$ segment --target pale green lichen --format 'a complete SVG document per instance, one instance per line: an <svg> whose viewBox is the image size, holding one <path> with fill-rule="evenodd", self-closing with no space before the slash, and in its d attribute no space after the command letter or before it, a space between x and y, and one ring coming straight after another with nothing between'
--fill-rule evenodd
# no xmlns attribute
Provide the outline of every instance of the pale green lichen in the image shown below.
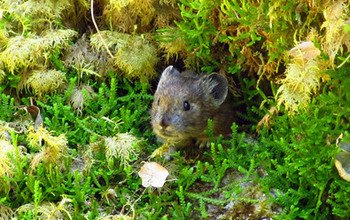
<svg viewBox="0 0 350 220"><path fill-rule="evenodd" d="M0 176L8 176L8 177L12 175L12 170L14 166L14 164L12 163L10 158L9 155L14 155L16 150L14 146L7 140L0 139Z"/></svg>
<svg viewBox="0 0 350 220"><path fill-rule="evenodd" d="M6 44L7 46L8 38L8 32L6 31L6 27L2 27L4 28L0 29L0 50L6 49L5 48Z"/></svg>
<svg viewBox="0 0 350 220"><path fill-rule="evenodd" d="M115 158L119 158L121 162L122 165L127 165L133 158L137 157L137 151L136 153L134 144L138 144L140 141L134 136L129 133L120 133L113 137L106 137L105 140L105 147L106 145L105 155L109 162L113 159Z"/></svg>
<svg viewBox="0 0 350 220"><path fill-rule="evenodd" d="M68 8L71 4L71 1L67 0L29 0L25 1L21 0L19 1L5 0L4 4L8 5L9 11L9 12L19 14L17 15L22 15L24 17L29 16L33 18L44 18L49 20L53 20L58 19L62 16L63 11Z"/></svg>
<svg viewBox="0 0 350 220"><path fill-rule="evenodd" d="M79 115L82 115L84 108L84 104L88 98L89 99L94 98L95 94L91 86L85 85L83 85L79 87L75 87L73 93L69 96L68 101L69 103L73 108Z"/></svg>
<svg viewBox="0 0 350 220"><path fill-rule="evenodd" d="M331 64L334 65L334 60L338 52L343 53L344 45L346 46L349 51L350 45L350 38L349 31L345 31L350 29L350 20L348 10L348 4L341 1L336 1L329 5L324 12L324 16L325 20L322 25L320 29L325 29L325 41L323 45L323 49L329 56Z"/></svg>
<svg viewBox="0 0 350 220"><path fill-rule="evenodd" d="M40 204L36 207L34 203L29 203L21 206L15 211L20 214L26 213L30 211L37 210L38 215L36 219L72 219L71 213L73 208L69 203L72 203L72 200L68 198L64 197L63 196L62 200L56 203L48 202L44 202Z"/></svg>
<svg viewBox="0 0 350 220"><path fill-rule="evenodd" d="M277 94L278 99L277 101L278 107L283 103L287 111L292 114L299 112L306 109L310 102L311 98L311 94L316 93L320 86L320 79L319 68L316 61L312 60L307 61L298 59L293 62L287 66L286 73L286 79L281 80L282 86L278 89Z"/></svg>
<svg viewBox="0 0 350 220"><path fill-rule="evenodd" d="M27 137L28 141L31 146L39 151L33 158L30 165L32 169L35 169L39 163L43 161L47 167L51 165L62 165L62 157L68 155L68 145L67 147L68 142L66 137L63 133L57 137L52 135L52 133L41 126L37 129L34 129L34 127L29 128Z"/></svg>
<svg viewBox="0 0 350 220"><path fill-rule="evenodd" d="M110 16L106 16L119 30L130 33L134 31L135 25L140 29L149 26L154 19L156 15L156 10L155 5L156 1L144 0L122 0L124 1L116 0L110 0L110 7L104 12Z"/></svg>
<svg viewBox="0 0 350 220"><path fill-rule="evenodd" d="M175 38L175 39L169 42L167 41L162 41L159 43L159 47L163 49L165 53L165 55L164 55L167 62L169 62L171 58L177 60L179 56L180 57L183 58L184 56L185 58L188 53L187 49L186 51L186 46L185 42L181 37L177 37L170 35L168 38L170 39ZM163 37L166 34L170 34L168 33L162 33Z"/></svg>
<svg viewBox="0 0 350 220"><path fill-rule="evenodd" d="M108 75L108 71L112 69L112 68L105 53L97 53L92 48L89 42L86 38L85 33L81 38L77 40L75 44L68 48L65 55L64 59L64 63L67 68L72 68L77 71L78 77L78 81L84 77L82 76L92 76L103 77Z"/></svg>
<svg viewBox="0 0 350 220"><path fill-rule="evenodd" d="M14 74L14 72L22 68L30 69L38 65L38 59L43 57L45 61L49 59L48 52L56 48L60 48L68 45L68 40L75 36L76 32L68 29L66 30L50 30L43 32L41 36L30 34L26 37L22 36L18 36L10 38L7 43L5 50L0 53L0 59L4 67L8 69L10 73Z"/></svg>
<svg viewBox="0 0 350 220"><path fill-rule="evenodd" d="M117 67L124 72L126 77L130 79L135 78L139 78L142 80L147 80L153 76L156 72L154 67L158 61L157 52L156 48L149 42L141 36L132 36L132 35L115 32L107 31L102 31L101 34L108 47L114 54L114 62ZM104 50L104 46L98 34L91 35L91 45L99 51Z"/></svg>
<svg viewBox="0 0 350 220"><path fill-rule="evenodd" d="M135 40L132 44L128 44L123 47L119 48L116 54L116 60L115 62L119 68L123 70L130 78L134 78L134 77L143 79L147 79L152 77L155 73L154 67L158 61L156 50L153 46L148 43L143 39L139 38L141 39Z"/></svg>
<svg viewBox="0 0 350 220"><path fill-rule="evenodd" d="M57 92L66 81L65 73L58 70L50 70L42 69L40 70L35 70L30 73L30 75L25 84L27 89L32 90L34 94L38 96L39 98L43 97L44 94Z"/></svg>
<svg viewBox="0 0 350 220"><path fill-rule="evenodd" d="M40 47L41 42L37 36L31 35L26 36L28 37L20 36L13 37L9 39L5 50L0 53L0 59L4 67L8 69L10 73L14 74L15 71L23 67L27 68L31 68L35 65L40 53L37 53Z"/></svg>
<svg viewBox="0 0 350 220"><path fill-rule="evenodd" d="M130 40L128 39L133 37L132 36L128 34L121 33L114 31L101 31L101 36L110 50L114 51L128 43ZM98 34L92 34L90 38L90 43L93 48L100 52L104 50L105 50L104 44L103 43Z"/></svg>
<svg viewBox="0 0 350 220"><path fill-rule="evenodd" d="M10 141L11 139L10 131L11 132L15 130L10 126L10 124L8 122L2 121L0 119L0 139L6 140Z"/></svg>
<svg viewBox="0 0 350 220"><path fill-rule="evenodd" d="M60 29L56 30L50 29L45 31L44 31L41 36L42 36L41 41L42 41L41 46L44 51L48 51L53 49L56 48L60 48L68 46L69 40L73 38L73 37L77 35L77 32L69 29Z"/></svg>

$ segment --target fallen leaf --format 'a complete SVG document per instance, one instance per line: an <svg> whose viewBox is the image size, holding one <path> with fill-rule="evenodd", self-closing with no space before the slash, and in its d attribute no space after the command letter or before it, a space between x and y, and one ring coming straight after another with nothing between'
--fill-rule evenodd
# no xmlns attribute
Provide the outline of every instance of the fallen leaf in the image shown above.
<svg viewBox="0 0 350 220"><path fill-rule="evenodd" d="M320 50L314 46L313 42L307 41L305 42L303 42L298 45L290 50L290 55L293 57L303 56L305 60L310 60L314 59L321 54Z"/></svg>
<svg viewBox="0 0 350 220"><path fill-rule="evenodd" d="M43 120L41 115L40 110L37 106L31 105L26 107L27 110L32 116L35 120L35 129L36 129L41 125L43 124Z"/></svg>
<svg viewBox="0 0 350 220"><path fill-rule="evenodd" d="M169 173L166 168L155 162L146 162L142 167L138 173L138 174L142 180L142 186L147 187L151 186L156 187L163 187L164 184Z"/></svg>
<svg viewBox="0 0 350 220"><path fill-rule="evenodd" d="M270 108L269 113L264 116L259 122L257 125L256 130L259 134L260 132L261 126L263 125L267 128L269 129L270 127L270 125L273 121L272 115L277 115L278 111L276 107L274 107L274 106Z"/></svg>

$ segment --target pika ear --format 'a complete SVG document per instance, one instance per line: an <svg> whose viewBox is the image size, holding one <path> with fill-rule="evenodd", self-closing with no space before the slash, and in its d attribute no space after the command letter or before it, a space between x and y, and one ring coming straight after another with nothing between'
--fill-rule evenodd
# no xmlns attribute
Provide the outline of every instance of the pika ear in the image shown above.
<svg viewBox="0 0 350 220"><path fill-rule="evenodd" d="M228 82L226 78L222 75L214 72L209 75L203 77L203 80L205 88L209 91L209 95L212 99L214 103L214 105L218 106L222 104L225 100L227 96L228 90Z"/></svg>
<svg viewBox="0 0 350 220"><path fill-rule="evenodd" d="M165 81L168 81L170 77L171 79L172 77L180 75L180 72L175 68L171 65L169 66L163 71L159 81L159 84Z"/></svg>

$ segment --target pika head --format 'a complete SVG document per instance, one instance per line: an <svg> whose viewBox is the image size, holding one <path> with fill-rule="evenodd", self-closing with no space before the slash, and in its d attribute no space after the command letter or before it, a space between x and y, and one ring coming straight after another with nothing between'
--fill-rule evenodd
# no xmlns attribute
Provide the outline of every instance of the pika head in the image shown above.
<svg viewBox="0 0 350 220"><path fill-rule="evenodd" d="M189 138L195 138L199 139L205 137L204 131L207 127L207 123L208 119L212 119L215 127L215 119L223 104L227 96L228 90L228 83L225 77L217 73L212 73L208 75L201 75L190 71L186 71L181 73L172 66L168 66L162 73L157 89L154 96L154 100L152 106L152 118L151 122L155 133L162 139L168 140L172 142L179 142Z"/></svg>

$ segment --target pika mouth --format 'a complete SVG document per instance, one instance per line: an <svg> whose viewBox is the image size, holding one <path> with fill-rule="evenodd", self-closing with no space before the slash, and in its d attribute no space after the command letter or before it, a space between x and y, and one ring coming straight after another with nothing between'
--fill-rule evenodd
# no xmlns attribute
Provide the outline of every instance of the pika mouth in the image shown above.
<svg viewBox="0 0 350 220"><path fill-rule="evenodd" d="M161 136L168 137L175 137L171 132L165 131L159 131L159 134L161 134Z"/></svg>
<svg viewBox="0 0 350 220"><path fill-rule="evenodd" d="M177 138L178 136L179 135L175 135L170 131L162 129L157 129L156 132L158 135L164 138Z"/></svg>

